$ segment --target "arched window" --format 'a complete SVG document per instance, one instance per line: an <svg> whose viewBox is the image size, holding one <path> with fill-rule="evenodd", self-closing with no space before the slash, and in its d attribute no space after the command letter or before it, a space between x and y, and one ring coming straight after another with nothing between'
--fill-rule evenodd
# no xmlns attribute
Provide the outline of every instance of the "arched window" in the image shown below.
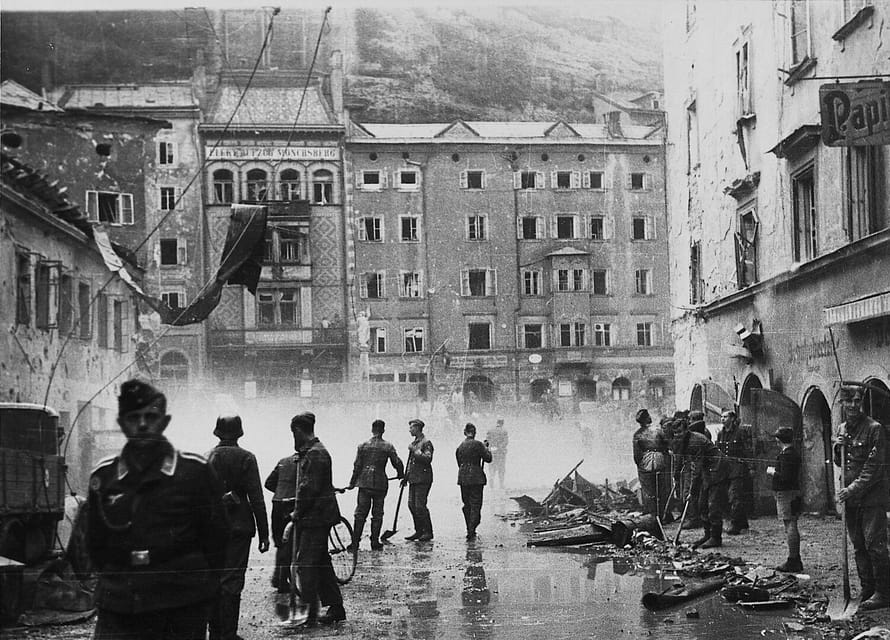
<svg viewBox="0 0 890 640"><path fill-rule="evenodd" d="M213 172L213 200L214 204L229 204L234 202L234 177L232 171L227 169L219 169Z"/></svg>
<svg viewBox="0 0 890 640"><path fill-rule="evenodd" d="M612 400L629 400L630 398L631 386L630 381L623 377L619 377L612 382Z"/></svg>
<svg viewBox="0 0 890 640"><path fill-rule="evenodd" d="M160 361L160 378L167 380L171 380L179 382L187 382L189 375L189 366L187 358L181 352L175 351L169 351L162 355Z"/></svg>
<svg viewBox="0 0 890 640"><path fill-rule="evenodd" d="M320 204L324 205L333 203L333 176L332 171L321 169L313 172L313 204Z"/></svg>
<svg viewBox="0 0 890 640"><path fill-rule="evenodd" d="M301 191L300 176L299 172L294 169L285 169L279 174L280 192L280 196L281 200L289 201L301 199Z"/></svg>
<svg viewBox="0 0 890 640"><path fill-rule="evenodd" d="M246 185L246 200L259 202L266 200L268 191L267 173L261 169L252 169L247 172L246 176L247 180Z"/></svg>

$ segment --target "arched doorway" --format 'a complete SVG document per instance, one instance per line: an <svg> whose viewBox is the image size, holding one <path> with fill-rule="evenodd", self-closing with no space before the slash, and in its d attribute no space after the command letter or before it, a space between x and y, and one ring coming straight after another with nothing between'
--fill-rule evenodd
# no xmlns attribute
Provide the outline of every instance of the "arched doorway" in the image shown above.
<svg viewBox="0 0 890 640"><path fill-rule="evenodd" d="M535 379L530 384L530 401L538 403L543 401L545 396L551 389L551 384L549 380L545 379Z"/></svg>
<svg viewBox="0 0 890 640"><path fill-rule="evenodd" d="M880 379L872 378L865 381L866 387L864 395L863 407L866 414L886 427L890 424L890 390Z"/></svg>
<svg viewBox="0 0 890 640"><path fill-rule="evenodd" d="M689 409L691 411L704 411L703 404L703 390L702 385L696 383L693 387L690 398Z"/></svg>
<svg viewBox="0 0 890 640"><path fill-rule="evenodd" d="M489 403L493 401L494 397L494 384L488 377L481 375L473 375L466 380L463 387L463 391L466 409L471 412L475 410L474 403Z"/></svg>
<svg viewBox="0 0 890 640"><path fill-rule="evenodd" d="M802 486L806 510L827 513L834 511L834 469L832 459L832 423L830 406L820 389L813 387L805 394L802 409L802 441L796 441L802 447L801 451L803 462Z"/></svg>
<svg viewBox="0 0 890 640"><path fill-rule="evenodd" d="M739 403L740 407L750 405L751 403L751 391L754 389L762 389L763 386L758 376L754 374L750 374L746 377L742 387L741 394L739 398Z"/></svg>
<svg viewBox="0 0 890 640"><path fill-rule="evenodd" d="M619 377L614 380L611 388L613 400L629 400L631 392L631 384L629 380L623 377Z"/></svg>
<svg viewBox="0 0 890 640"><path fill-rule="evenodd" d="M580 401L595 401L597 396L597 385L596 381L588 377L581 377L576 380L578 399Z"/></svg>

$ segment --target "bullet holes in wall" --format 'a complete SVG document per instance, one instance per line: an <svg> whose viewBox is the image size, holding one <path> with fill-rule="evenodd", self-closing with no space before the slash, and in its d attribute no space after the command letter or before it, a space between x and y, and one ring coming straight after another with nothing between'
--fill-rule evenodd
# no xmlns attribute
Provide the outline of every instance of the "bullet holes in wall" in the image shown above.
<svg viewBox="0 0 890 640"><path fill-rule="evenodd" d="M13 131L5 130L0 135L0 141L2 145L11 148L17 148L21 145L23 141L21 136Z"/></svg>
<svg viewBox="0 0 890 640"><path fill-rule="evenodd" d="M402 152L401 157L405 160L406 160L410 158L410 153L408 152Z"/></svg>
<svg viewBox="0 0 890 640"><path fill-rule="evenodd" d="M542 153L541 156L541 160L545 162L549 160L549 154L545 153Z"/></svg>
<svg viewBox="0 0 890 640"><path fill-rule="evenodd" d="M644 155L642 159L644 163L648 163L647 164L651 161L651 157L647 154L648 155Z"/></svg>
<svg viewBox="0 0 890 640"><path fill-rule="evenodd" d="M372 161L376 161L378 158L378 154L375 152L371 152L369 155L369 159Z"/></svg>
<svg viewBox="0 0 890 640"><path fill-rule="evenodd" d="M460 155L456 153L454 153L453 155L452 153L451 160L454 162L458 162L460 159Z"/></svg>
<svg viewBox="0 0 890 640"><path fill-rule="evenodd" d="M97 154L101 156L107 157L111 155L111 143L97 143L95 149Z"/></svg>
<svg viewBox="0 0 890 640"><path fill-rule="evenodd" d="M579 162L583 162L586 160L586 156L583 154L579 154L577 157L577 158Z"/></svg>

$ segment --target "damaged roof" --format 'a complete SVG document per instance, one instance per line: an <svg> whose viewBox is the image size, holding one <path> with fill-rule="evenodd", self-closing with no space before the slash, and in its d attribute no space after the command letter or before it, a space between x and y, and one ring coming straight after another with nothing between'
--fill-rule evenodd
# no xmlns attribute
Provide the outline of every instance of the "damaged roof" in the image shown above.
<svg viewBox="0 0 890 640"><path fill-rule="evenodd" d="M0 158L0 176L4 182L17 192L31 197L39 201L56 217L70 224L88 236L92 237L92 226L77 204L67 198L67 187L59 186L59 180L50 180L50 177L39 172L6 153L1 153Z"/></svg>
<svg viewBox="0 0 890 640"><path fill-rule="evenodd" d="M62 111L62 109L57 105L13 80L8 79L0 83L0 103L7 105L14 106L36 111Z"/></svg>

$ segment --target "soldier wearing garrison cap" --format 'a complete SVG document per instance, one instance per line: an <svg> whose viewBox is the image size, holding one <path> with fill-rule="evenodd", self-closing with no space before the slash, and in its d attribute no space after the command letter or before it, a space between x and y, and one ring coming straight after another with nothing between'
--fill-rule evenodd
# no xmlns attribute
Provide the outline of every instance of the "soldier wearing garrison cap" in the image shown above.
<svg viewBox="0 0 890 640"><path fill-rule="evenodd" d="M734 410L730 409L723 412L721 416L722 428L717 437L717 446L727 457L729 477L728 495L730 526L726 533L730 535L737 535L749 528L747 514L748 510L747 506L751 499L751 482L749 465L754 455L753 436L751 426L740 422Z"/></svg>
<svg viewBox="0 0 890 640"><path fill-rule="evenodd" d="M427 541L433 539L433 528L427 502L433 480L432 463L434 450L432 442L424 435L423 431L425 424L421 419L411 419L409 423L409 431L414 439L409 446L409 452L405 475L401 483L409 485L408 507L414 521L415 532L405 538L412 541Z"/></svg>
<svg viewBox="0 0 890 640"><path fill-rule="evenodd" d="M298 455L297 480L292 537L297 547L297 567L301 597L308 607L308 616L303 626L307 627L338 622L346 619L342 597L333 568L328 546L328 539L331 527L339 521L340 514L332 481L332 463L330 454L315 434L316 416L310 412L304 412L293 417L291 421L294 448ZM319 603L329 608L324 614L318 615Z"/></svg>
<svg viewBox="0 0 890 640"><path fill-rule="evenodd" d="M846 511L847 532L852 544L861 585L860 610L874 610L890 606L890 558L887 533L888 484L890 480L886 463L886 438L882 425L862 412L863 392L860 386L845 385L840 390L840 400L845 419L839 426L834 445L834 464L841 467L843 488L838 490L837 497Z"/></svg>
<svg viewBox="0 0 890 640"><path fill-rule="evenodd" d="M162 434L170 422L164 394L150 384L134 379L121 384L117 422L128 440L119 455L101 461L91 475L87 511L88 550L99 576L96 592L97 620L93 637L99 639L114 638L204 640L211 606L219 588L221 571L224 565L229 526L222 501L223 487L203 456L177 451Z"/></svg>
<svg viewBox="0 0 890 640"><path fill-rule="evenodd" d="M269 528L257 462L254 454L238 446L238 440L244 433L240 415L218 417L213 434L219 438L219 444L207 454L208 462L217 474L223 485L223 501L226 506L231 527L231 533L226 552L226 567L222 574L220 592L212 610L209 628L211 640L236 640L237 636L241 594L244 587L251 540L259 531L259 551L264 554L269 548Z"/></svg>

